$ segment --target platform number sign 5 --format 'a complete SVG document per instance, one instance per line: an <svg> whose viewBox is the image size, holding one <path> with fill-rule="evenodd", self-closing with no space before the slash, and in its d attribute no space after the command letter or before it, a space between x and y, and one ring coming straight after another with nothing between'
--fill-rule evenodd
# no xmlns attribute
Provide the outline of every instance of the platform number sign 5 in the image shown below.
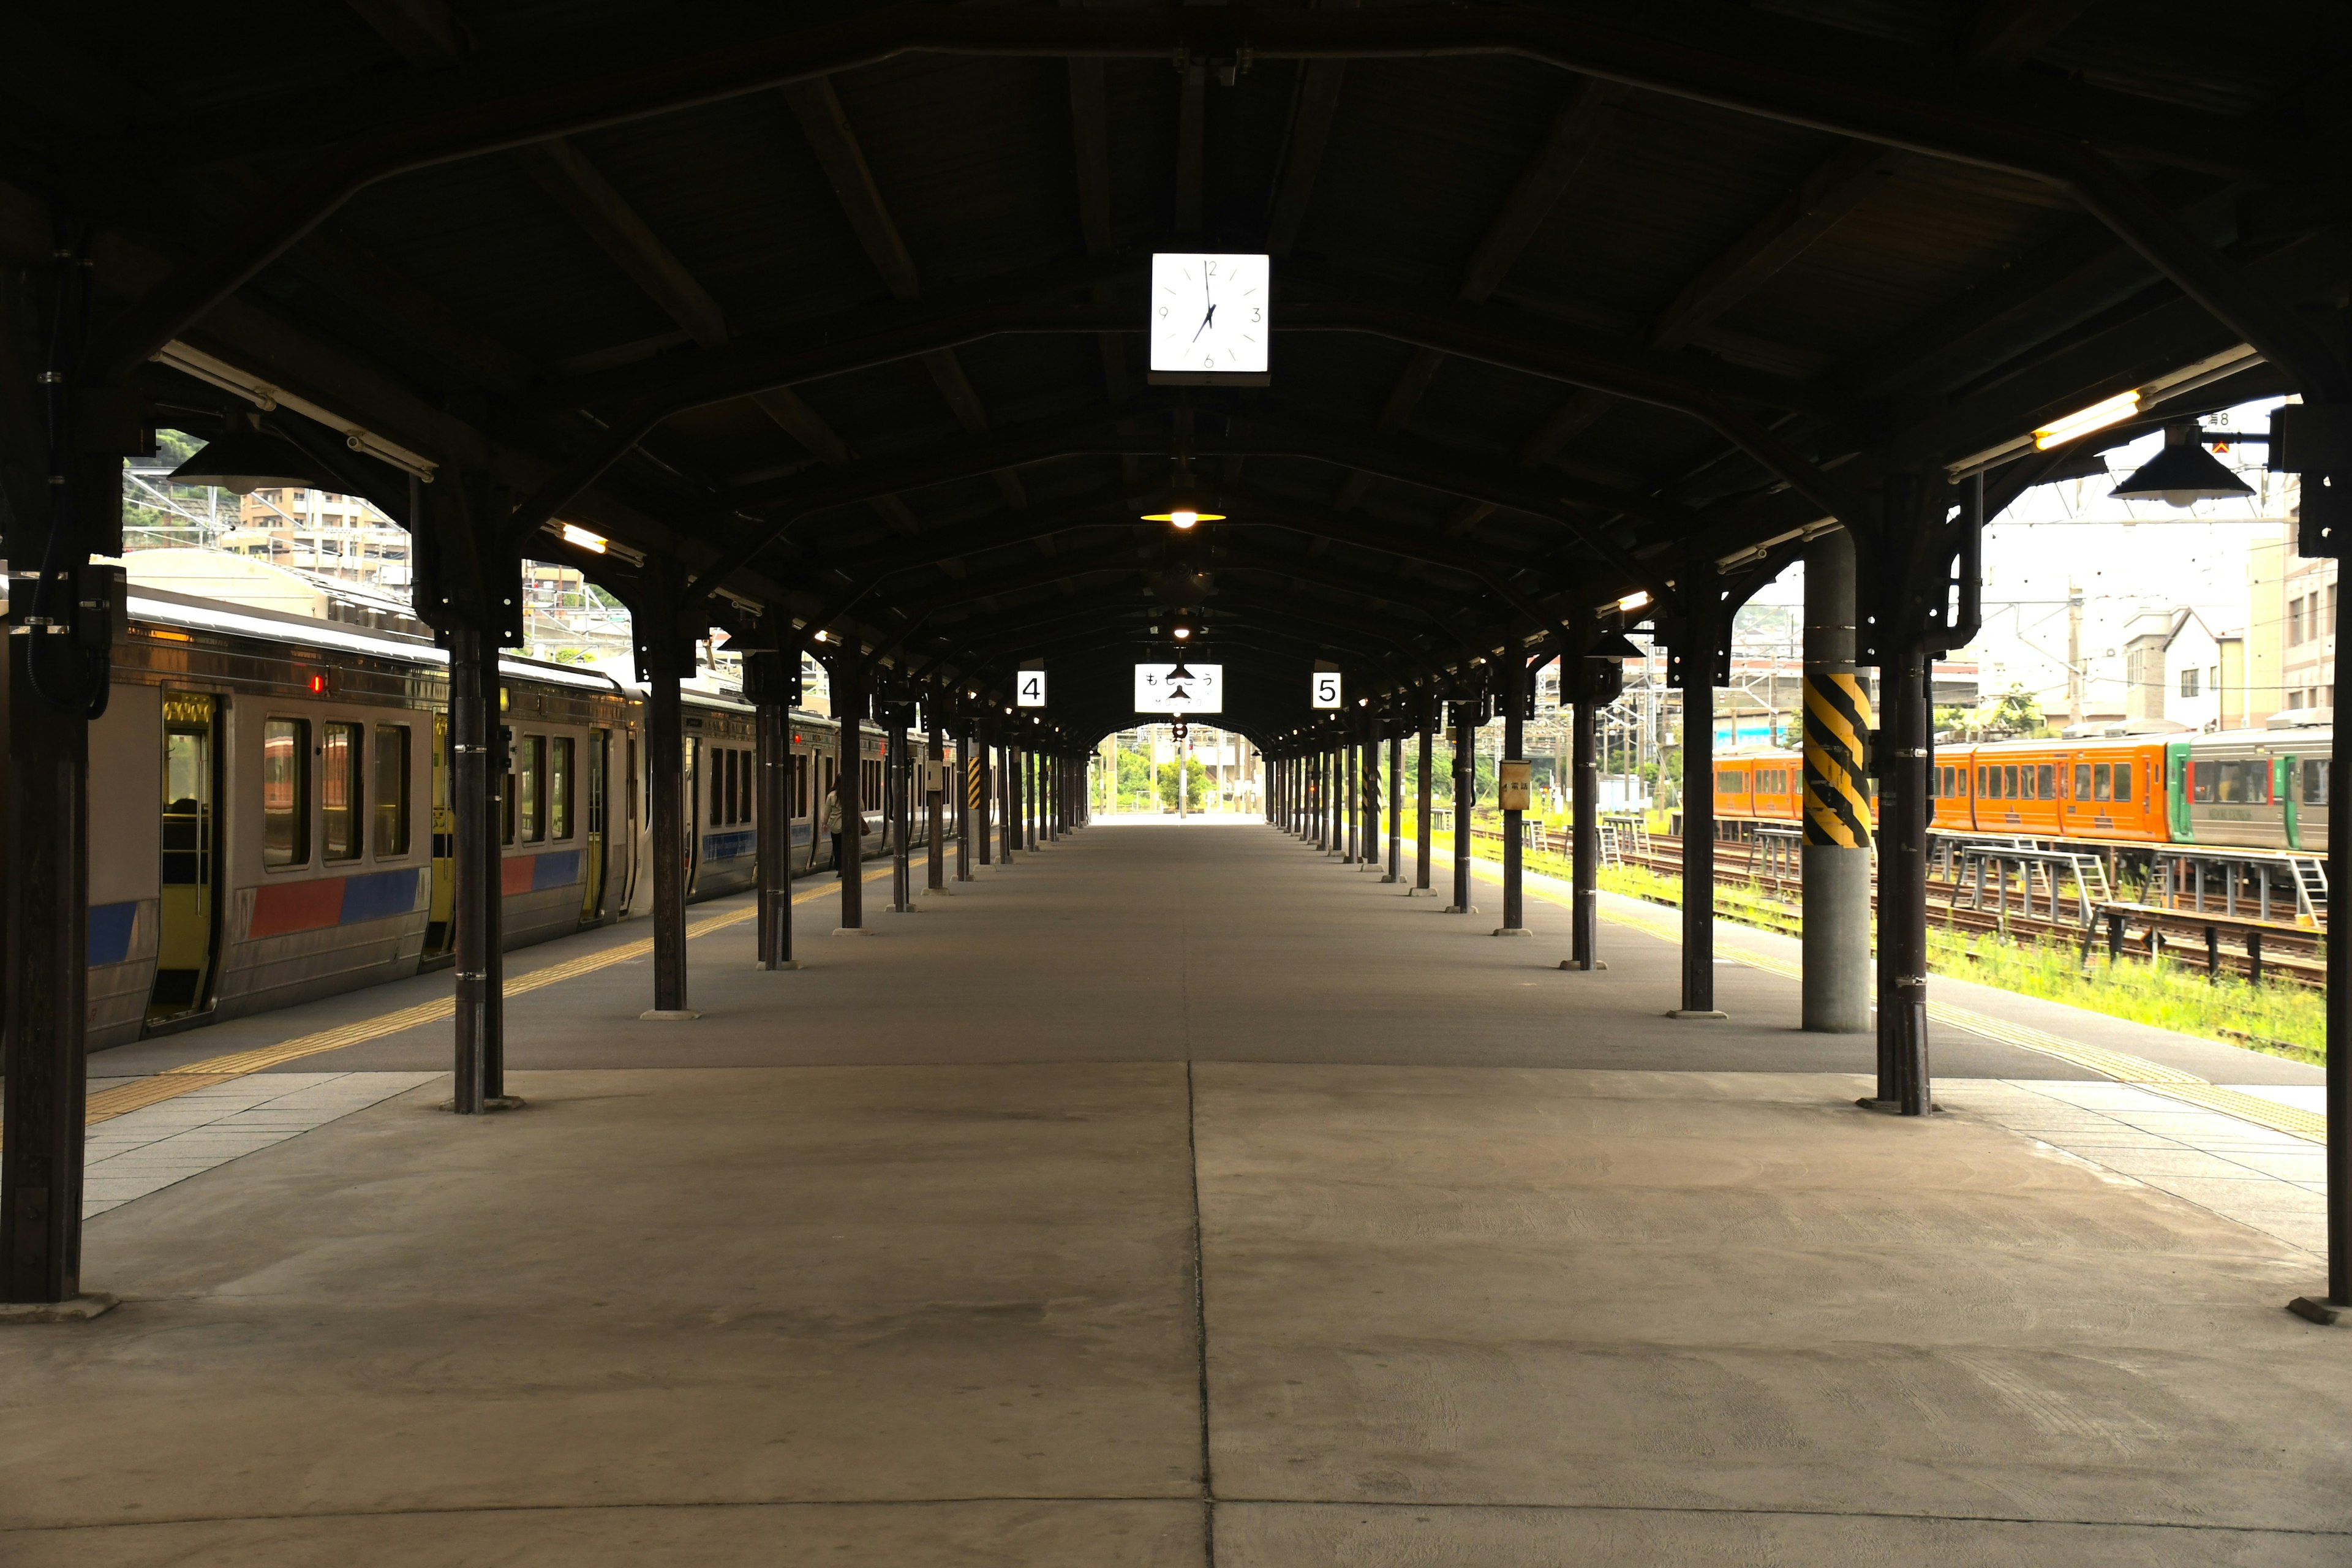
<svg viewBox="0 0 2352 1568"><path fill-rule="evenodd" d="M1016 683L1016 705L1024 708L1042 708L1046 705L1045 689L1045 671L1031 669L1018 672Z"/></svg>
<svg viewBox="0 0 2352 1568"><path fill-rule="evenodd" d="M1334 672L1316 672L1311 679L1311 699L1313 708L1339 710L1342 705L1340 674Z"/></svg>

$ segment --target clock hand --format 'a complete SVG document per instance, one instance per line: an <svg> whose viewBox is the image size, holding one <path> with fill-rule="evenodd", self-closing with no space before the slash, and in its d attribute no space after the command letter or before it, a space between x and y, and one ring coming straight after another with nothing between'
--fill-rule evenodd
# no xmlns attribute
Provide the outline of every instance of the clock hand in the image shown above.
<svg viewBox="0 0 2352 1568"><path fill-rule="evenodd" d="M1213 323L1215 307L1213 303L1208 309L1208 312L1200 328L1196 330L1195 337L1192 341L1196 342L1202 331L1205 330L1207 326Z"/></svg>

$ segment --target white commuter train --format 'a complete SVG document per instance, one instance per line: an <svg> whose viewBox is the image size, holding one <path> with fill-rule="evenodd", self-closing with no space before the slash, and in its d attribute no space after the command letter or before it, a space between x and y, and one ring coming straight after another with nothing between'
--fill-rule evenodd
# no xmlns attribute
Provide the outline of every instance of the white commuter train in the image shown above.
<svg viewBox="0 0 2352 1568"><path fill-rule="evenodd" d="M90 731L88 1042L92 1049L403 977L449 961L454 933L446 655L422 637L132 586L108 707ZM645 690L599 670L505 657L499 669L506 763L500 795L504 945L509 949L650 910ZM756 880L753 708L708 678L687 683L683 702L689 900L741 891ZM841 759L835 721L798 710L791 715L793 875L832 867L831 839L811 829ZM865 724L859 745L866 857L886 850L883 731ZM910 780L929 745L910 738ZM923 841L924 813L909 810L916 842Z"/></svg>

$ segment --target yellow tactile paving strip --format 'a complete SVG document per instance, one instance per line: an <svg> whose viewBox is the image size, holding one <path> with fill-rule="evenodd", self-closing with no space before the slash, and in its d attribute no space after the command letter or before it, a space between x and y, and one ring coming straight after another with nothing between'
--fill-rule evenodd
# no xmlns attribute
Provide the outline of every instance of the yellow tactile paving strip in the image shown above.
<svg viewBox="0 0 2352 1568"><path fill-rule="evenodd" d="M2219 1086L2193 1074L2126 1053L2094 1046L1948 1004L1930 1001L1927 1010L1932 1020L2021 1048L2064 1060L2116 1080L2301 1138L2324 1143L2328 1134L2326 1115ZM1788 959L1717 942L1719 956L1790 978L1801 978L1801 966ZM1679 921L1647 918L1603 906L1601 918L1678 943L1681 936ZM1527 890L1549 902L1567 906L1571 900L1528 878Z"/></svg>
<svg viewBox="0 0 2352 1568"><path fill-rule="evenodd" d="M454 1016L454 997L444 997L275 1044L195 1061L89 1096L84 1123L92 1125L206 1088L299 1059L371 1041ZM509 977L503 993L510 997L649 954L655 943L650 937ZM688 924L688 940L754 919L756 906ZM795 906L836 890L830 879L823 885L793 896ZM874 882L891 874L887 865L863 879Z"/></svg>

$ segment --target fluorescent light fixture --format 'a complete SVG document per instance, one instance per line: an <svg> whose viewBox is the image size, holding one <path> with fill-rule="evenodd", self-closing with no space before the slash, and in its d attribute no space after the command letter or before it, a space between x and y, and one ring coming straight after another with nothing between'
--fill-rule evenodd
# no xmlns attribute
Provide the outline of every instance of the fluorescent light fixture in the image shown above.
<svg viewBox="0 0 2352 1568"><path fill-rule="evenodd" d="M606 552L608 542L605 538L572 523L565 522L561 525L561 536L565 542L599 554Z"/></svg>
<svg viewBox="0 0 2352 1568"><path fill-rule="evenodd" d="M2034 430L2034 446L2043 451L2085 434L2117 424L2136 414L2142 395L2137 388L2110 397Z"/></svg>
<svg viewBox="0 0 2352 1568"><path fill-rule="evenodd" d="M1651 596L1646 591L1637 590L1619 599L1617 608L1622 612L1631 612L1643 608L1651 603Z"/></svg>
<svg viewBox="0 0 2352 1568"><path fill-rule="evenodd" d="M828 640L828 633L823 629L817 629L814 635L814 640L821 643Z"/></svg>

